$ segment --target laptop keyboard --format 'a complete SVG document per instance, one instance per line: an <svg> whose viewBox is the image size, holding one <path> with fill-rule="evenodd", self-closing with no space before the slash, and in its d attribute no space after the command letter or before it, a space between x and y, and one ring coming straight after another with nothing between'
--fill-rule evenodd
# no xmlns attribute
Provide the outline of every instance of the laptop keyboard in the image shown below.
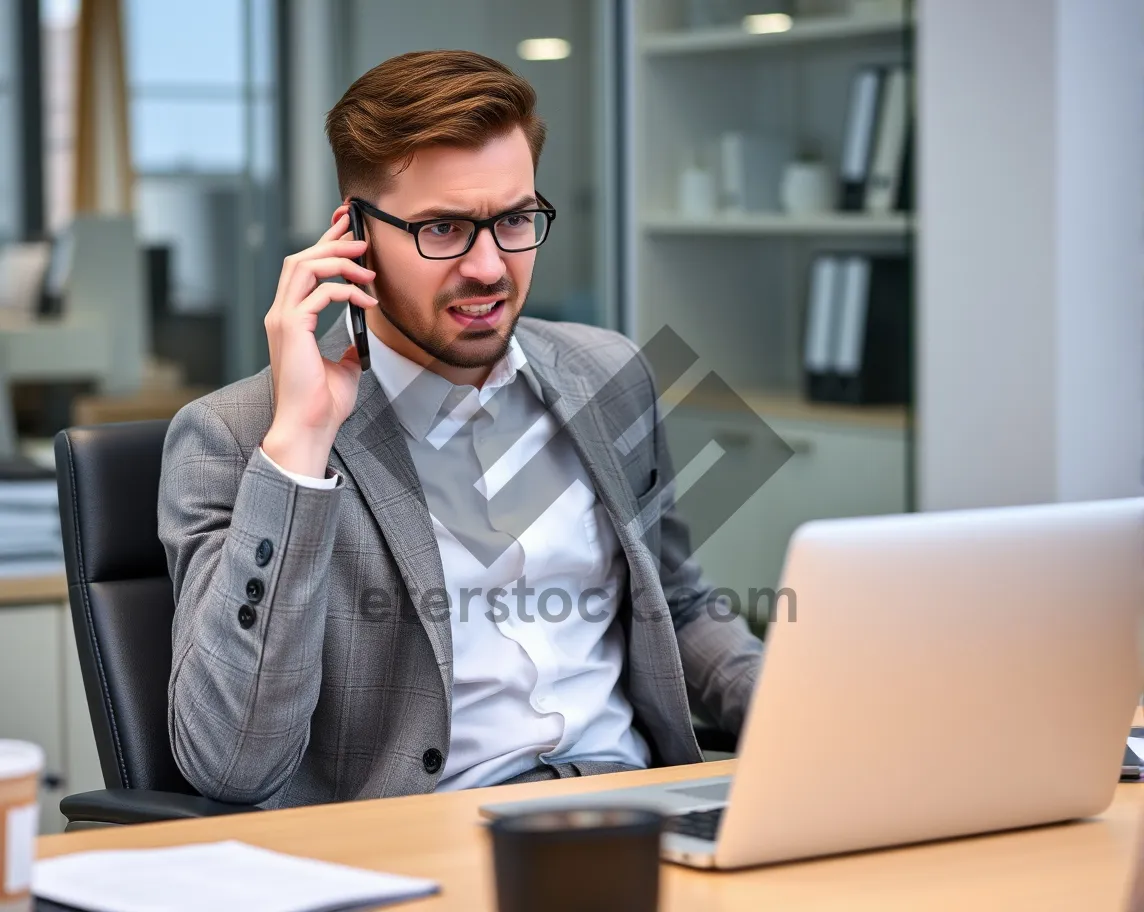
<svg viewBox="0 0 1144 912"><path fill-rule="evenodd" d="M720 807L708 810L696 811L668 818L665 822L665 830L704 840L715 841L724 808Z"/></svg>

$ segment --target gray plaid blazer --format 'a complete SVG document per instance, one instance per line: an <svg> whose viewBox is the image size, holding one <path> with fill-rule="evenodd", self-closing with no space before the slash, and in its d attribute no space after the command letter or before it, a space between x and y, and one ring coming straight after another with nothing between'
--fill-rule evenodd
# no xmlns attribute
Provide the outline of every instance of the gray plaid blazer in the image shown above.
<svg viewBox="0 0 1144 912"><path fill-rule="evenodd" d="M174 417L165 442L157 519L174 586L173 662L169 686L169 735L177 764L193 787L211 798L277 807L429 792L436 788L450 744L452 649L450 625L432 594L444 587L443 571L426 501L397 418L373 373L363 374L355 407L337 435L329 463L344 481L330 492L297 486L268 463L258 448L272 420L272 382L268 369L189 404ZM690 720L693 700L729 731L739 731L758 672L762 646L740 619L727 622L688 552L688 531L671 508L645 529L632 519L668 487L671 472L662 433L652 433L624 455L612 442L656 405L655 382L633 343L619 334L592 327L521 318L516 334L550 411L567 431L615 526L629 569L629 589L620 613L628 636L623 685L656 764L683 764L701 760ZM324 356L337 360L350 343L343 318L319 342Z"/></svg>

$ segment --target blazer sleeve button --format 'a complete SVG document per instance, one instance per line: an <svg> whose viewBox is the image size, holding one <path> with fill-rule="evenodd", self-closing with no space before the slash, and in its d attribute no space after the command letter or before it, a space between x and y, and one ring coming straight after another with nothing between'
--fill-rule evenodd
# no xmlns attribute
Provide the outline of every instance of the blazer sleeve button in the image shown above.
<svg viewBox="0 0 1144 912"><path fill-rule="evenodd" d="M443 756L440 750L436 748L430 748L424 752L422 759L423 767L428 774L435 774L441 769L443 762Z"/></svg>
<svg viewBox="0 0 1144 912"><path fill-rule="evenodd" d="M243 604L238 611L238 621L240 626L244 629L248 629L254 625L256 618L256 614L253 608L247 604Z"/></svg>

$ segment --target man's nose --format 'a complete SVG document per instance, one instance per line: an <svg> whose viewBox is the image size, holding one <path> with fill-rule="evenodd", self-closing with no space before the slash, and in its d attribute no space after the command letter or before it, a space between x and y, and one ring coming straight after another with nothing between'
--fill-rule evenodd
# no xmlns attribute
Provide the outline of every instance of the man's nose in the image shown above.
<svg viewBox="0 0 1144 912"><path fill-rule="evenodd" d="M501 279L507 270L501 250L497 246L490 229L482 229L478 233L471 249L461 258L460 273L467 278L471 278L486 285L492 285Z"/></svg>

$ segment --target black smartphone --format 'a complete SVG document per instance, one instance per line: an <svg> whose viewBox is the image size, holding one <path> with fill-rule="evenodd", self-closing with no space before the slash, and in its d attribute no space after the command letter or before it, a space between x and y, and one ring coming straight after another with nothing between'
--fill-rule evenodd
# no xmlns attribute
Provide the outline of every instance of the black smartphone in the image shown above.
<svg viewBox="0 0 1144 912"><path fill-rule="evenodd" d="M364 311L361 307L350 303L350 316L353 336L362 371L368 370L370 366L370 356ZM365 240L363 213L355 202L350 202L349 207L349 219L354 240ZM364 256L352 258L359 266L366 267Z"/></svg>

